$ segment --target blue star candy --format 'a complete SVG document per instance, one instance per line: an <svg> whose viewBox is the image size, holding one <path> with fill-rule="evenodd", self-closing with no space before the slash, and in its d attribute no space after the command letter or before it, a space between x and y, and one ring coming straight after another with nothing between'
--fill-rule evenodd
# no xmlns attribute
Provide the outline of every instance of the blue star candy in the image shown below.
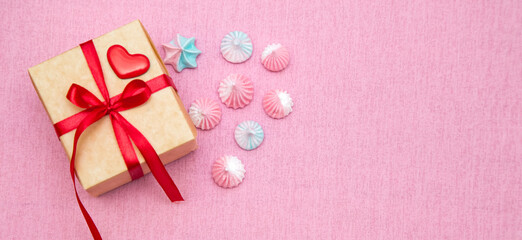
<svg viewBox="0 0 522 240"><path fill-rule="evenodd" d="M201 52L195 45L195 38L186 38L177 33L177 37L168 43L163 45L166 55L165 53L164 64L171 64L177 72L181 72L185 68L197 68L196 58Z"/></svg>

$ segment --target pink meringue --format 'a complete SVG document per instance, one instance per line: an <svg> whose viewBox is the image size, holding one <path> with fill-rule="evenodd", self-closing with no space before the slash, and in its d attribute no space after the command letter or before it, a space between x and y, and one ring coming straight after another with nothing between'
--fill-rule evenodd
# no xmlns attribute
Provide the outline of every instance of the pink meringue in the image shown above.
<svg viewBox="0 0 522 240"><path fill-rule="evenodd" d="M241 183L244 178L246 172L242 163L237 157L233 156L224 156L216 160L212 166L212 176L216 184L224 188L232 188L237 186Z"/></svg>
<svg viewBox="0 0 522 240"><path fill-rule="evenodd" d="M221 118L221 109L217 101L208 98L199 99L194 101L189 109L189 115L193 122L196 127L204 130L208 130L214 128L220 122Z"/></svg>
<svg viewBox="0 0 522 240"><path fill-rule="evenodd" d="M267 70L273 71L275 72L280 71L287 67L288 63L289 65L290 56L288 51L285 47L280 44L271 44L266 47L262 53L261 59L262 63Z"/></svg>
<svg viewBox="0 0 522 240"><path fill-rule="evenodd" d="M278 119L285 117L292 112L293 102L290 96L287 91L276 89L277 90L272 90L266 93L263 99L263 106L264 110L269 116L273 118Z"/></svg>
<svg viewBox="0 0 522 240"><path fill-rule="evenodd" d="M245 76L240 74L230 74L229 76L221 81L218 90L219 96L221 100L227 107L235 109L242 108L249 104L251 102L254 93L252 81Z"/></svg>

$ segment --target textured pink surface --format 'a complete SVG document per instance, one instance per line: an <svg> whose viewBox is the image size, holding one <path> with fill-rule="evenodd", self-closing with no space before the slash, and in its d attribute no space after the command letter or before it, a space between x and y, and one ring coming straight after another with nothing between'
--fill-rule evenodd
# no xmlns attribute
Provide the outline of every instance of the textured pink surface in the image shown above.
<svg viewBox="0 0 522 240"><path fill-rule="evenodd" d="M179 33L187 37L195 36L197 47L204 52L198 58L198 68L177 73L169 66L186 107L195 99L208 96L218 99L216 91L220 80L231 73L247 74L255 84L254 101L244 109L234 110L223 107L223 121L213 131L199 131L200 150L166 167L187 200L182 204L171 204L150 175L95 199L80 189L81 196L106 239L351 239L522 239L522 2L517 0L481 1L386 1L375 3L364 1L319 1L237 1L137 2L132 4L46 1L3 1L1 9L0 47L1 94L0 195L1 239L89 239L90 235L75 201L66 158L27 74L28 68L90 39L136 19L140 18L158 47ZM212 180L210 172L213 161L224 154L236 154L243 162L247 171L244 182L236 189L221 189ZM254 44L253 57L244 64L236 65L226 62L221 56L219 45L222 37L231 30L242 30L249 34ZM282 120L271 119L262 111L261 100L264 93L273 88L287 89L295 100L294 112ZM263 124L266 136L260 148L250 152L243 151L234 143L233 130L236 124L249 118ZM291 64L279 74L266 71L260 62L261 51L268 43L280 42L291 50Z"/></svg>

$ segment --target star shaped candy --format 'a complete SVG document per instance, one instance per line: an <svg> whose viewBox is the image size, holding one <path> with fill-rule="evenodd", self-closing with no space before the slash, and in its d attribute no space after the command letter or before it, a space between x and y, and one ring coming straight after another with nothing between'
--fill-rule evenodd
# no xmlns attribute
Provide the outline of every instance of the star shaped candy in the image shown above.
<svg viewBox="0 0 522 240"><path fill-rule="evenodd" d="M177 37L168 43L163 45L166 55L165 53L164 64L171 64L177 72L181 72L185 68L197 68L196 58L201 52L195 45L195 38L186 38L177 33Z"/></svg>

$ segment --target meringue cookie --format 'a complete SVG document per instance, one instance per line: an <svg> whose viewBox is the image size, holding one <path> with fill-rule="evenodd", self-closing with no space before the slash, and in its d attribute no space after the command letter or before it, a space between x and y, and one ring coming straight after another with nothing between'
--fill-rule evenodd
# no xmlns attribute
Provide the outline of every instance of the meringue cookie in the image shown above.
<svg viewBox="0 0 522 240"><path fill-rule="evenodd" d="M286 68L289 62L290 56L288 51L285 47L278 43L279 44L271 44L266 47L262 53L261 58L262 63L267 70L274 71L274 72L284 70L282 69Z"/></svg>
<svg viewBox="0 0 522 240"><path fill-rule="evenodd" d="M217 101L210 99L205 98L203 99L199 99L193 102L189 110L189 115L193 122L196 127L204 130L208 130L214 128L220 122L221 118L221 109Z"/></svg>
<svg viewBox="0 0 522 240"><path fill-rule="evenodd" d="M273 118L278 119L285 117L292 112L292 108L294 104L290 96L286 91L277 89L267 92L263 98L263 107L266 114Z"/></svg>
<svg viewBox="0 0 522 240"><path fill-rule="evenodd" d="M251 40L246 33L239 31L234 31L229 33L222 39L221 46L221 52L224 58L228 61L232 63L241 63L247 60L251 57L253 48Z"/></svg>
<svg viewBox="0 0 522 240"><path fill-rule="evenodd" d="M242 163L237 157L233 156L224 156L216 160L212 166L212 176L216 184L224 188L232 188L237 186L241 183L244 178L246 172Z"/></svg>
<svg viewBox="0 0 522 240"><path fill-rule="evenodd" d="M177 72L181 72L184 68L193 68L197 67L196 58L201 52L200 50L195 47L195 38L193 37L188 39L184 37L177 33L177 37L168 43L163 45L166 55L164 60L165 64L171 64Z"/></svg>
<svg viewBox="0 0 522 240"><path fill-rule="evenodd" d="M257 122L248 120L250 121L245 121L239 124L238 125L235 130L235 138L236 142L242 149L247 150L252 150L257 148L262 142L264 138L264 133L262 127Z"/></svg>
<svg viewBox="0 0 522 240"><path fill-rule="evenodd" d="M221 100L227 107L235 109L242 108L249 104L253 97L254 91L252 82L248 78L243 75L239 74L230 74L229 76L221 81L218 90L219 96Z"/></svg>

